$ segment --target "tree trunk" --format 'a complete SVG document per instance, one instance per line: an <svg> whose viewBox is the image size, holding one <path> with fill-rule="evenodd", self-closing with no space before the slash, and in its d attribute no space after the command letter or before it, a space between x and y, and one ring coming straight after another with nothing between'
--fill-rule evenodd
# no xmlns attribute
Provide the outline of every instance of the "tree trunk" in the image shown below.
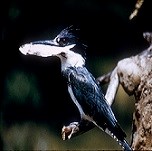
<svg viewBox="0 0 152 151"><path fill-rule="evenodd" d="M150 72L145 75L143 75L143 80L142 78L138 91L137 89L137 94L135 94L136 101L135 104L135 109L133 117L133 124L132 143L132 148L136 150L152 150L152 72ZM152 65L152 60L151 62L151 67Z"/></svg>
<svg viewBox="0 0 152 151"><path fill-rule="evenodd" d="M132 126L133 124L132 137L132 141L131 145L133 150L152 150L152 33L144 33L143 35L146 40L150 43L150 46L145 50L139 54L135 56L128 58L119 61L115 69L112 71L110 77L108 74L98 78L99 81L102 82L108 81L108 77L109 77L109 84L107 91L106 96L105 96L110 105L113 103L117 90L119 84L121 84L125 91L128 95L134 95L135 97L135 110L133 114L133 121Z"/></svg>

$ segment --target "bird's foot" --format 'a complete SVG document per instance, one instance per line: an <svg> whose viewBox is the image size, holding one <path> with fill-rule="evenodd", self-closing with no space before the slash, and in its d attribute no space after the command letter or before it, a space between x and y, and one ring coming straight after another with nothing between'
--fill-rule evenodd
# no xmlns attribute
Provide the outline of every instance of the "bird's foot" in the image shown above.
<svg viewBox="0 0 152 151"><path fill-rule="evenodd" d="M67 126L63 126L61 134L62 134L62 138L63 140L70 139L71 138L73 134L77 133L79 130L79 122L73 122L71 123Z"/></svg>

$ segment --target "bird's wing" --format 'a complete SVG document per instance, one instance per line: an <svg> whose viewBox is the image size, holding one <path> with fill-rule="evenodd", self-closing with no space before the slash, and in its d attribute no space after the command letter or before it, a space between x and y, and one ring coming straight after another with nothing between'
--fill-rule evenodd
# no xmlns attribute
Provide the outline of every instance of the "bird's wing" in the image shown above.
<svg viewBox="0 0 152 151"><path fill-rule="evenodd" d="M90 74L86 68L76 68L70 73L69 78L69 82L72 88L75 97L81 106L85 114L88 115L93 118L93 119L102 129L106 129L107 127L111 130L109 131L119 131L115 133L120 133L120 134L122 138L126 137L126 135L120 127L111 109L111 108L106 101L102 92L100 88L96 82L94 77Z"/></svg>

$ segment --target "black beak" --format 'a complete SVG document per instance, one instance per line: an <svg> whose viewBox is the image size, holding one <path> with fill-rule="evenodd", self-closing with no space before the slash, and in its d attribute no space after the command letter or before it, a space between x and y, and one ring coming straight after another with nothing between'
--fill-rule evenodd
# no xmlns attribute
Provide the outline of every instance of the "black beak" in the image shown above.
<svg viewBox="0 0 152 151"><path fill-rule="evenodd" d="M54 40L46 40L42 41L35 41L30 43L34 45L37 44L47 45L54 46L58 46L58 42L57 44Z"/></svg>

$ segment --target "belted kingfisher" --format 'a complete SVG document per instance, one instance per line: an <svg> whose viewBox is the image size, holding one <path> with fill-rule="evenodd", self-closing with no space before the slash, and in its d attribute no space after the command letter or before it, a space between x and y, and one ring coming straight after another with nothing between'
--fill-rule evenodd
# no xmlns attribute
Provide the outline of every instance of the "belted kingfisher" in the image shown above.
<svg viewBox="0 0 152 151"><path fill-rule="evenodd" d="M68 91L70 95L71 99L77 107L79 111L81 119L92 123L99 128L107 133L112 137L117 140L122 147L126 150L132 150L129 145L125 139L126 135L124 131L121 128L110 106L107 102L101 89L99 85L93 76L87 69L85 66L85 45L81 43L77 37L73 33L74 28L68 27L60 32L53 40L48 40L32 42L23 45L19 48L20 52L26 55L35 55L45 57L56 56L60 58L61 62L61 71L64 77L66 78L67 82Z"/></svg>

